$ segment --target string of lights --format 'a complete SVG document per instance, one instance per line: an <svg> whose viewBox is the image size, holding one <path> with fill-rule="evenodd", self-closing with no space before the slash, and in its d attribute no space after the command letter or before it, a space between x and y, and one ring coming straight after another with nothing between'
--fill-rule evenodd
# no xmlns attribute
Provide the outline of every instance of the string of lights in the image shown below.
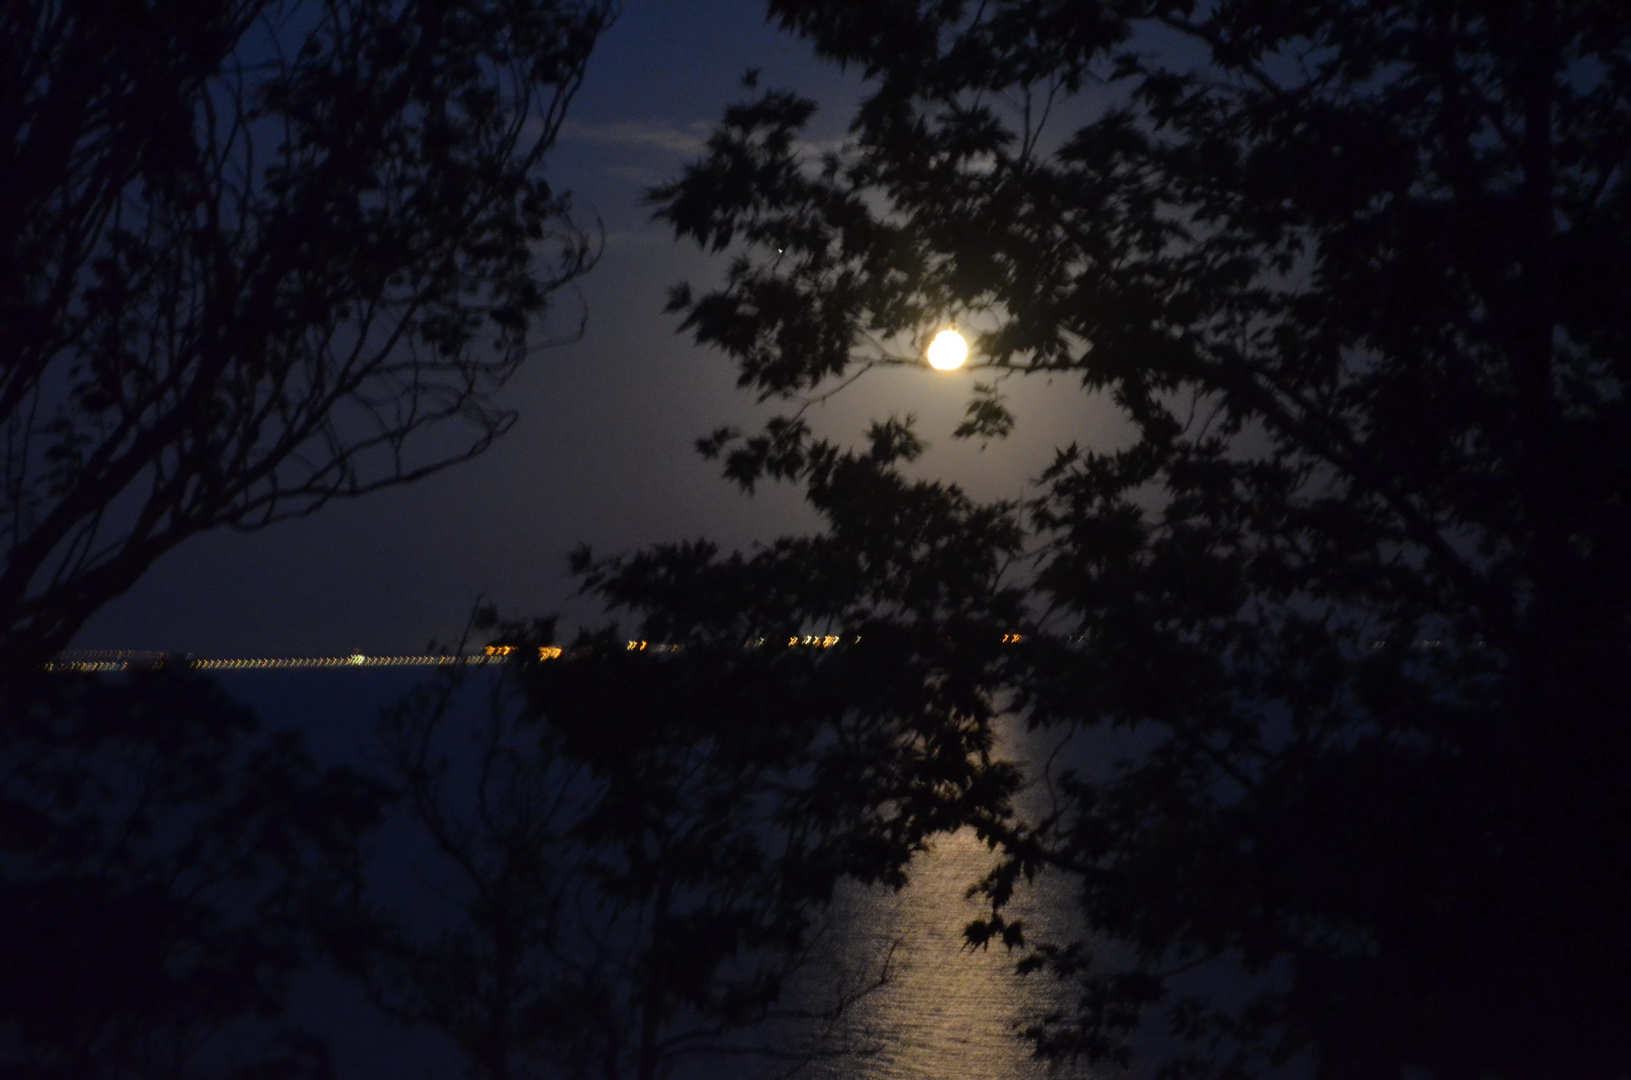
<svg viewBox="0 0 1631 1080"><path fill-rule="evenodd" d="M502 664L520 657L520 646L490 645L479 653L382 655L357 653L335 656L244 657L205 657L148 650L84 650L63 653L45 664L46 671L96 673L173 667L201 671L232 671L302 669L346 669L392 667L437 667ZM860 636L826 635L791 635L782 647L822 649L861 642ZM626 650L659 654L682 651L682 645L629 639ZM561 659L567 651L557 646L538 646L537 660ZM775 647L783 641L779 638L757 638L744 643L749 648ZM1017 643L1023 636L1019 634L1003 634L1003 644Z"/></svg>

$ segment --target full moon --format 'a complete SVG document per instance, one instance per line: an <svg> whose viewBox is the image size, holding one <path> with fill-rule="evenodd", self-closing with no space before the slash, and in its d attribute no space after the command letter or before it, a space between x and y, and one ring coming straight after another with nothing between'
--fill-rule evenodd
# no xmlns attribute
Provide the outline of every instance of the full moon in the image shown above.
<svg viewBox="0 0 1631 1080"><path fill-rule="evenodd" d="M927 358L930 366L938 370L948 371L957 369L963 365L968 355L968 344L961 334L953 329L939 331L927 348Z"/></svg>

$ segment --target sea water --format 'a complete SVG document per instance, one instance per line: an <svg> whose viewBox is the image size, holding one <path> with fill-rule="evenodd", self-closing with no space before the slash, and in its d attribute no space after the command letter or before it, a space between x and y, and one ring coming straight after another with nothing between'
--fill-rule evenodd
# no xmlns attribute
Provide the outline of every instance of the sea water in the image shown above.
<svg viewBox="0 0 1631 1080"><path fill-rule="evenodd" d="M996 858L970 829L942 835L912 865L905 889L849 887L838 894L812 960L789 996L818 1007L836 988L877 984L819 1032L786 1026L741 1034L740 1044L769 1040L772 1054L690 1059L678 1076L735 1080L784 1075L799 1064L798 1075L828 1080L938 1080L955 1077L1019 1080L1049 1075L1017 1034L1020 1026L1068 1002L1068 992L1042 973L1021 977L1014 969L1016 957L997 945L978 951L968 949L962 930L986 909L967 892ZM425 670L360 669L228 672L218 677L225 690L256 708L267 727L299 726L314 754L325 763L363 763L380 710L430 675ZM446 1038L429 1030L405 1031L373 1010L359 990L335 974L316 973L300 980L293 1003L298 1019L331 1041L336 1076L361 1080L457 1076L464 1064ZM1019 896L1008 915L1025 918L1031 938L1066 938L1073 932L1067 883L1045 878ZM1034 764L1053 748L1046 738L1006 719L998 730L1000 754ZM1022 795L1025 811L1037 812L1044 794L1038 788Z"/></svg>

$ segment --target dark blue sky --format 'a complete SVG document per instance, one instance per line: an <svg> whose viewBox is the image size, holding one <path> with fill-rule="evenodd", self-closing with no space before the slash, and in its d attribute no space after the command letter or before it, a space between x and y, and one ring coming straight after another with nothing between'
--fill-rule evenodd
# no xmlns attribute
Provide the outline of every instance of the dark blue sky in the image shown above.
<svg viewBox="0 0 1631 1080"><path fill-rule="evenodd" d="M598 612L574 598L563 557L580 541L604 553L705 533L733 546L808 526L810 520L793 493L767 490L750 499L732 490L690 449L695 438L723 422L749 426L760 409L737 390L727 360L675 335L675 318L661 313L666 287L684 277L703 284L721 265L670 239L640 199L646 187L676 174L725 105L745 94L738 82L745 68L760 68L762 86L792 86L824 103L811 137L841 139L857 83L839 71L814 65L804 44L766 27L759 2L631 0L620 22L604 37L548 168L553 181L574 191L585 214L598 214L605 227L605 255L577 293L559 297L560 323L568 326L586 306L590 323L581 341L541 351L505 391L504 403L520 413L518 426L483 458L407 487L327 507L311 518L252 534L216 533L195 539L162 561L130 592L97 615L78 638L79 647L167 649L214 655L415 651L429 639L454 640L478 595L516 616L564 610L571 618L598 620ZM1076 394L1036 384L1017 396L1021 430L1008 444L985 450L950 442L970 377L909 370L877 373L817 412L817 427L843 436L858 434L869 416L913 412L934 449L923 466L986 495L1008 494L1044 464L1054 444L1090 435L1076 426L1093 423Z"/></svg>

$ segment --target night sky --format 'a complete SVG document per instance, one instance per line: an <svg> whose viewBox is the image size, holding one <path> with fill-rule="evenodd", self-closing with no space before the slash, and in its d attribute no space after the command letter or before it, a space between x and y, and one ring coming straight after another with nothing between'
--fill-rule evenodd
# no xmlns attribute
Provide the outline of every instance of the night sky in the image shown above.
<svg viewBox="0 0 1631 1080"><path fill-rule="evenodd" d="M585 221L597 214L604 226L604 256L578 289L557 294L552 324L538 328L540 340L588 315L587 332L575 343L545 349L508 385L500 402L519 413L518 425L483 457L415 484L328 506L309 518L254 533L215 532L194 539L157 564L132 591L103 609L79 635L75 647L182 650L206 657L410 652L457 640L473 602L484 596L515 617L562 611L569 622L600 622L600 610L580 598L565 571L565 554L582 541L603 554L704 534L732 547L811 526L812 520L794 492L763 489L751 499L727 485L692 449L693 440L724 422L749 427L770 411L736 389L728 361L676 334L678 319L662 312L666 288L685 277L702 286L724 267L650 221L644 190L679 173L726 104L744 97L741 73L758 67L761 86L796 88L823 103L811 138L840 140L859 84L840 70L814 64L804 43L766 27L761 4L742 0L684 3L634 0L598 47L563 138L546 162L552 182L573 191ZM1069 386L1011 386L1021 427L1007 443L984 449L950 440L972 375L923 370L876 372L812 414L817 430L853 439L869 417L912 412L932 447L922 469L958 481L979 496L1012 496L1061 443L1099 441L1110 419Z"/></svg>
<svg viewBox="0 0 1631 1080"><path fill-rule="evenodd" d="M1273 434L1284 455L1140 552L1126 595L1101 602L1099 568L1067 569L1059 618L1079 616L1125 641L1011 651L1019 659L976 675L1015 681L1035 708L997 720L996 755L1022 763L1027 782L1014 820L1028 878L1032 860L1055 868L1070 888L1029 893L1038 910L1060 914L1049 935L1138 963L1226 960L1169 982L1219 1008L1217 1026L1196 1012L1193 1031L1225 1031L1253 984L1233 973L1237 945L1264 987L1288 986L1297 1008L1265 1022L1263 1038L1362 1072L1373 1054L1397 1075L1504 1069L1505 1048L1568 1061L1619 1055L1596 1075L1623 1076L1624 1042L1612 1002L1630 997L1631 951L1613 914L1628 866L1624 581L1599 557L1624 530L1623 500L1597 509L1561 478L1587 420L1613 434L1613 412L1573 404L1624 386L1608 357L1621 327L1589 310L1594 292L1568 297L1560 251L1605 266L1623 252L1623 225L1604 217L1602 244L1508 181L1468 183L1477 198L1438 191L1441 169L1398 169L1383 156L1351 186L1364 228L1336 228L1348 185L1330 182L1390 116L1353 106L1352 131L1324 96L1262 115L1296 135L1266 137L1263 162L1307 161L1281 184L1256 179L1242 186L1243 220L1356 248L1325 268L1305 298L1318 314L1267 341L1324 350L1282 355L1345 380L1298 376L1286 404L1261 407L1235 385L1273 388L1279 361L1239 381L1244 360L1219 362L1219 395L1269 417L1248 427L1228 451L1248 453ZM663 309L670 288L683 279L702 292L722 274L731 255L701 253L652 220L646 194L704 152L704 141L727 105L756 93L741 84L756 69L759 88L791 88L820 102L810 151L839 145L862 88L857 74L818 64L805 43L765 25L764 0L627 0L620 20L601 38L557 146L545 158L550 181L575 195L578 221L604 239L600 263L554 301L536 329L537 352L496 401L519 421L489 452L434 476L255 532L218 530L185 542L81 629L73 649L189 652L199 658L412 654L457 644L477 602L513 618L561 614L564 634L607 618L567 574L567 554L587 543L601 557L703 535L729 549L820 526L796 488L745 495L693 449L696 439L726 425L751 431L797 402L756 403L724 356L694 344ZM902 982L878 999L937 1023L885 1029L883 1068L927 1045L933 1066L908 1065L890 1075L1000 1075L979 1053L1025 1049L1007 1037L1010 1015L1058 1008L1090 1024L1091 1009L1003 996L1013 984L966 964L967 886L999 855L969 831L938 836L940 854L910 868L919 887L871 907L840 897L834 941L854 927L921 945L918 969L940 982ZM878 370L806 415L817 435L858 442L870 421L911 414L930 452L912 468L981 499L1013 499L1069 444L1106 451L1127 441L1127 420L1068 374L1003 382L1018 430L990 446L951 439L975 381L992 377L976 368L949 373L909 366ZM427 676L423 669L233 670L217 677L227 693L257 710L268 727L295 727L322 764L369 765L380 710ZM424 1028L406 1032L365 1007L361 991L319 966L294 980L291 1013L334 1042L335 1074L360 1080L447 1074L459 1067L447 1043ZM370 887L431 927L439 896L429 842L399 814L370 840ZM966 794L940 765L953 743L925 725L945 706L957 731L983 736L963 697L939 691L900 743L930 746L932 827L996 812L994 773L973 776ZM1442 67L1440 97L1413 109L1404 132L1459 129L1489 73L1460 68L1438 19L1428 48L1402 30L1400 40ZM1054 112L1041 150L1119 91L1090 87ZM968 1014L1003 1025L986 1037L943 1008L943 983L975 985ZM462 740L485 706L485 670L441 730ZM61 917L47 902L71 892L13 890L44 925L72 927L77 907ZM1209 551L1200 526L1249 509L1252 522ZM1530 103L1554 93L1542 67L1515 63ZM1578 327L1597 335L1572 366L1548 367ZM30 696L17 745L55 728ZM1519 155L1532 178L1567 157L1556 147ZM861 682L863 712L892 711L901 699ZM1599 190L1623 201L1624 162L1601 166ZM1383 626L1376 649L1343 637L1352 623ZM1192 45L1149 36L1179 66ZM1427 334L1419 312L1447 312L1443 335ZM1149 460L1174 475L1182 457L1157 447ZM1466 135L1469 161L1501 138ZM854 935L861 949L892 956L885 939ZM1364 77L1391 86L1388 65L1361 65ZM1595 138L1592 117L1553 121ZM1514 226L1496 243L1468 225ZM1281 467L1307 470L1276 496ZM472 779L467 761L449 773L454 789ZM1593 427L1577 446L1611 446ZM1601 476L1626 472L1625 459L1605 460Z"/></svg>

